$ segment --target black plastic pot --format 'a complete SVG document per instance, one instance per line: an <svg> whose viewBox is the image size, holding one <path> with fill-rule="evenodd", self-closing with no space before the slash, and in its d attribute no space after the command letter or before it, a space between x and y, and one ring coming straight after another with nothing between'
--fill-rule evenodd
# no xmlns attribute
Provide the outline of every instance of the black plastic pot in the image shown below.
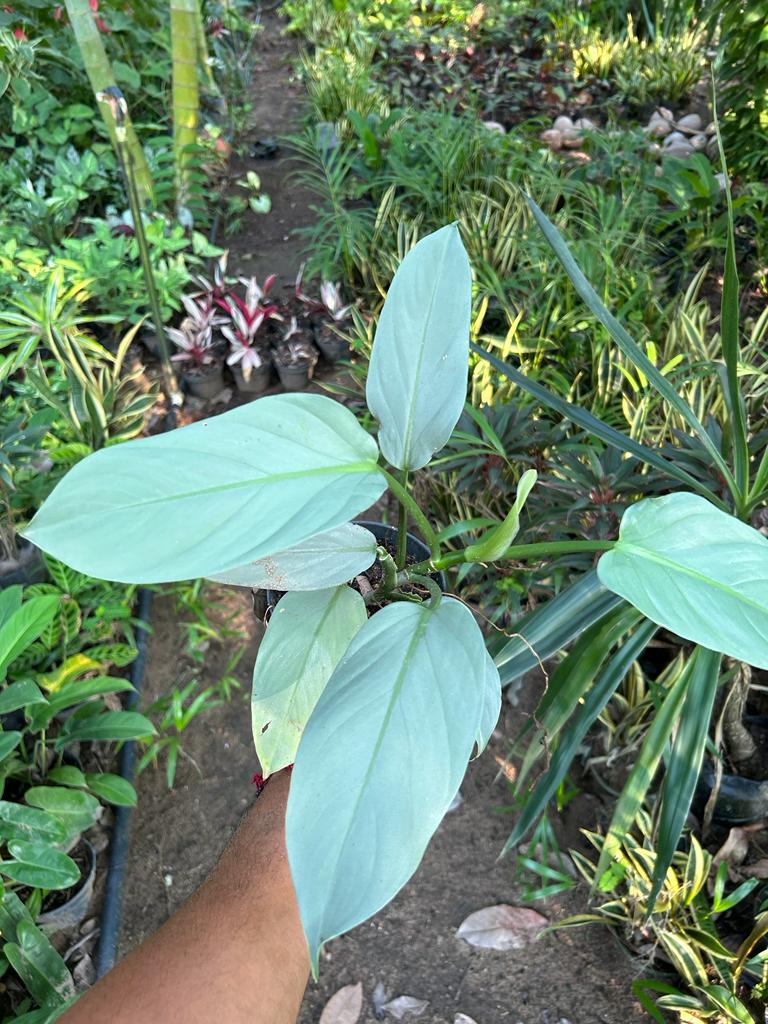
<svg viewBox="0 0 768 1024"><path fill-rule="evenodd" d="M265 361L259 368L252 368L248 380L245 379L241 367L237 364L231 367L236 386L239 392L249 394L262 394L270 387L272 374L272 368L269 362Z"/></svg>
<svg viewBox="0 0 768 1024"><path fill-rule="evenodd" d="M20 584L25 586L45 581L47 577L47 570L40 549L27 540L19 539L18 543L19 557L15 562L0 562L0 589L10 586Z"/></svg>
<svg viewBox="0 0 768 1024"><path fill-rule="evenodd" d="M65 903L53 910L39 914L36 923L46 934L53 934L62 930L76 927L84 920L88 913L93 892L96 869L96 855L92 846L87 840L81 839L87 858L87 868L80 881L79 888Z"/></svg>
<svg viewBox="0 0 768 1024"><path fill-rule="evenodd" d="M306 389L313 375L315 363L307 363L291 365L283 365L275 359L274 364L283 387L288 391L298 391Z"/></svg>
<svg viewBox="0 0 768 1024"><path fill-rule="evenodd" d="M749 824L764 820L768 817L768 780L754 780L733 774L723 774L713 812L713 820L724 825L733 826ZM714 783L714 770L711 763L707 763L700 774L694 798L694 806L698 813L702 814L712 791Z"/></svg>
<svg viewBox="0 0 768 1024"><path fill-rule="evenodd" d="M313 325L315 343L320 350L325 360L331 364L335 364L340 359L348 358L351 350L348 342L337 334L328 324L321 322Z"/></svg>
<svg viewBox="0 0 768 1024"><path fill-rule="evenodd" d="M205 400L210 400L220 393L224 387L222 366L217 365L190 371L183 371L182 378L186 389L193 395Z"/></svg>
<svg viewBox="0 0 768 1024"><path fill-rule="evenodd" d="M374 536L379 544L395 552L398 538L398 531L395 526L364 520L356 520L355 524L369 530ZM430 548L422 541L409 532L406 552L407 558L417 563L430 558ZM267 609L273 609L282 595L279 591L266 590ZM448 586L444 572L430 573L431 578L435 580L444 592Z"/></svg>

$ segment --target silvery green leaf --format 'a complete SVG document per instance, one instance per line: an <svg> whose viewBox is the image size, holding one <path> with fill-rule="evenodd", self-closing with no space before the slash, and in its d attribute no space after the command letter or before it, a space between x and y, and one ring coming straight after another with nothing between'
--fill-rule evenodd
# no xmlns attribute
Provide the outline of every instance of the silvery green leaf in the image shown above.
<svg viewBox="0 0 768 1024"><path fill-rule="evenodd" d="M322 395L282 394L254 401L221 415L171 432L99 450L72 468L37 513L25 534L42 548L73 567L98 578L147 583L187 579L219 573L278 552L346 522L378 500L386 485L377 468L377 445L346 407Z"/></svg>
<svg viewBox="0 0 768 1024"><path fill-rule="evenodd" d="M485 656L485 674L481 714L476 737L477 757L484 751L498 722L501 710L501 682L499 672L492 658L486 651Z"/></svg>
<svg viewBox="0 0 768 1024"><path fill-rule="evenodd" d="M394 277L378 322L368 373L366 393L368 407L380 423L379 444L386 459L399 469L416 469L428 464L434 452L446 444L461 414L466 397L471 309L471 270L455 223L426 236L407 254Z"/></svg>
<svg viewBox="0 0 768 1024"><path fill-rule="evenodd" d="M308 539L286 550L208 577L216 582L241 586L282 591L310 591L333 587L348 581L371 566L376 558L376 539L367 529L348 523Z"/></svg>
<svg viewBox="0 0 768 1024"><path fill-rule="evenodd" d="M293 763L302 733L328 680L352 639L367 620L365 604L360 594L345 585L336 588L302 593L288 593L276 605L260 647L254 668L252 698L252 720L254 741L264 777Z"/></svg>
<svg viewBox="0 0 768 1024"><path fill-rule="evenodd" d="M326 686L305 729L296 757L287 812L287 849L304 928L315 970L323 943L359 924L386 904L414 873L431 837L457 793L476 739L486 684L486 657L483 637L470 611L459 600L443 597L438 606L395 602L373 615L357 633Z"/></svg>
<svg viewBox="0 0 768 1024"><path fill-rule="evenodd" d="M762 668L768 668L768 539L750 526L721 511L705 499L691 493L678 493L638 502L624 513L616 546L600 558L597 573L602 584L632 604L654 622L695 643Z"/></svg>

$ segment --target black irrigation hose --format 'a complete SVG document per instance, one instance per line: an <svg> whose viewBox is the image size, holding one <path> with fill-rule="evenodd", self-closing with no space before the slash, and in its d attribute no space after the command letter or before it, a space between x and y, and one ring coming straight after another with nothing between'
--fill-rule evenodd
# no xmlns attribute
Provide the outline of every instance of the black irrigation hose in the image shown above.
<svg viewBox="0 0 768 1024"><path fill-rule="evenodd" d="M100 934L97 955L97 977L101 977L114 966L122 913L122 897L124 877L128 858L130 826L132 807L120 806L116 808L109 855L109 861L100 926ZM149 628L140 627L137 631L137 656L131 665L129 677L134 689L129 692L125 705L127 710L135 709L139 700L145 669ZM134 779L136 762L136 741L125 741L119 753L119 775L131 783ZM139 592L138 617L142 623L149 624L154 591L142 588Z"/></svg>

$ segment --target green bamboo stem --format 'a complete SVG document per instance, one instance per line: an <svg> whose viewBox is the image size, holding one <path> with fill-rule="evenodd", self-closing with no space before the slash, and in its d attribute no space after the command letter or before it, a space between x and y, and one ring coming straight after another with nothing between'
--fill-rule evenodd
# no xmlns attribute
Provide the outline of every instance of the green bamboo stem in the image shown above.
<svg viewBox="0 0 768 1024"><path fill-rule="evenodd" d="M198 67L199 47L197 17L198 7L197 0L170 0L172 65L172 93L175 167L176 171L176 202L177 210L186 204L189 191L189 171L193 147L197 140L199 113L199 96Z"/></svg>
<svg viewBox="0 0 768 1024"><path fill-rule="evenodd" d="M88 77L113 146L118 149L117 127L112 108L108 102L98 99L99 94L116 86L114 75L92 12L87 0L65 0L68 14ZM125 147L130 156L141 206L145 209L153 206L153 182L143 149L137 137L129 117L126 115L123 125L125 132Z"/></svg>
<svg viewBox="0 0 768 1024"><path fill-rule="evenodd" d="M213 91L217 91L216 83L210 61L210 56L208 48L201 3L200 0L195 0L195 15L198 53L198 57L207 79L208 87Z"/></svg>

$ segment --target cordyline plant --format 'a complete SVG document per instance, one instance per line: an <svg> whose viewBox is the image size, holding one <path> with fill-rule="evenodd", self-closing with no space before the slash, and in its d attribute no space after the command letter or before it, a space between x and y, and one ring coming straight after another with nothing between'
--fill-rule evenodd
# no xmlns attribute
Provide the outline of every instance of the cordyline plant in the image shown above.
<svg viewBox="0 0 768 1024"><path fill-rule="evenodd" d="M455 224L422 239L404 259L391 285L377 328L367 380L367 404L379 424L378 445L346 407L323 395L270 396L198 424L96 453L78 464L59 484L27 529L26 537L82 573L117 581L152 583L197 577L288 592L275 608L255 665L252 708L255 744L265 776L295 761L287 813L287 852L314 969L324 942L357 925L385 905L411 876L459 788L474 748L482 750L500 713L500 678L473 615L461 601L442 593L433 573L461 563L526 557L527 547L511 546L535 473L522 475L516 501L505 519L463 550L444 553L444 542L410 493L409 480L450 438L466 399L471 303L471 270ZM677 633L768 667L764 596L751 584L750 557L768 563L768 539L691 493L640 502L627 513L622 536L599 561L604 585L642 609L654 622L638 626L644 637L661 623ZM396 552L389 552L353 520L389 488L400 504ZM412 519L429 547L430 557L406 564L406 530ZM379 581L365 598L347 583L379 559ZM532 557L563 551L563 544L530 545ZM730 537L739 557L723 556ZM703 652L708 667L718 656Z"/></svg>

